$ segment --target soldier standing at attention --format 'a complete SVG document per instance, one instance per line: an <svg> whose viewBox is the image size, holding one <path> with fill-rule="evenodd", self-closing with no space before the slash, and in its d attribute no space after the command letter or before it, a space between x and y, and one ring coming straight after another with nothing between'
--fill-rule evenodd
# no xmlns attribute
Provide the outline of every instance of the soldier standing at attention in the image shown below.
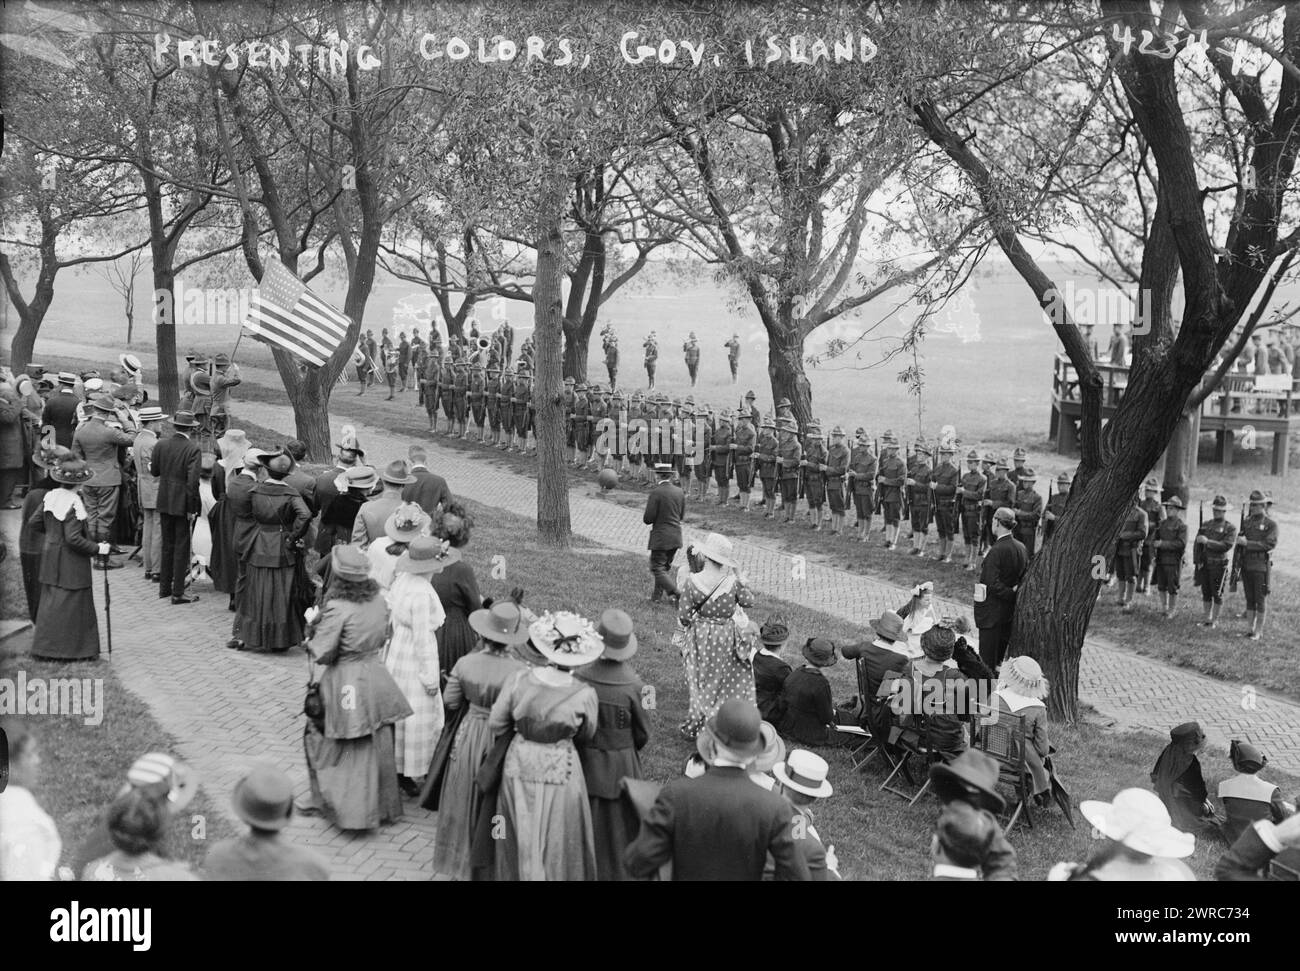
<svg viewBox="0 0 1300 971"><path fill-rule="evenodd" d="M573 447L573 464L576 468L581 466L589 448L591 425L589 420L591 411L587 383L576 383L573 390L571 410L572 443Z"/></svg>
<svg viewBox="0 0 1300 971"><path fill-rule="evenodd" d="M644 462L644 453L646 448L647 428L643 393L637 392L631 397L628 407L628 460L631 466L634 481L644 484L646 482Z"/></svg>
<svg viewBox="0 0 1300 971"><path fill-rule="evenodd" d="M992 509L988 508L992 503L985 502L982 518L983 524L981 532L979 552L982 557L991 544L992 514L996 507ZM981 472L986 481L984 499L988 500L988 491L996 475L995 469L996 459L993 453L985 452L981 460Z"/></svg>
<svg viewBox="0 0 1300 971"><path fill-rule="evenodd" d="M692 401L687 413L695 425L692 456L693 473L697 498L701 501L705 500L712 469L713 427L707 419L707 413L702 406L697 408Z"/></svg>
<svg viewBox="0 0 1300 971"><path fill-rule="evenodd" d="M569 376L563 379L562 404L566 434L566 446L573 451L571 460L576 466L577 462L575 419L576 387L575 377Z"/></svg>
<svg viewBox="0 0 1300 971"><path fill-rule="evenodd" d="M911 527L912 548L910 554L916 556L924 556L924 549L928 541L928 533L932 512L930 451L924 442L919 441L914 444L913 455L913 463L905 482L908 492Z"/></svg>
<svg viewBox="0 0 1300 971"><path fill-rule="evenodd" d="M793 419L779 423L779 439L777 451L777 468L786 524L793 522L796 511L800 462L803 458L803 450L797 438L798 428Z"/></svg>
<svg viewBox="0 0 1300 971"><path fill-rule="evenodd" d="M755 453L757 460L757 472L762 485L763 494L764 518L769 519L773 518L774 512L777 476L776 460L778 443L775 417L769 414L763 418L756 444Z"/></svg>
<svg viewBox="0 0 1300 971"><path fill-rule="evenodd" d="M456 424L460 429L459 437L463 439L468 437L469 396L469 366L468 359L463 357L456 364L454 378L454 407Z"/></svg>
<svg viewBox="0 0 1300 971"><path fill-rule="evenodd" d="M611 332L604 344L604 354L606 367L611 389L616 389L619 364L619 349L617 337Z"/></svg>
<svg viewBox="0 0 1300 971"><path fill-rule="evenodd" d="M828 453L820 422L814 419L807 427L806 440L802 462L804 470L805 490L813 530L820 530L826 490L825 483L826 461Z"/></svg>
<svg viewBox="0 0 1300 971"><path fill-rule="evenodd" d="M784 397L775 405L776 415L776 420L779 424L784 421L793 421L794 419L792 404L789 399Z"/></svg>
<svg viewBox="0 0 1300 971"><path fill-rule="evenodd" d="M940 548L936 558L945 563L952 563L952 550L958 525L957 496L961 474L954 462L955 446L944 442L939 449L940 460L931 477L931 483L935 520L940 543Z"/></svg>
<svg viewBox="0 0 1300 971"><path fill-rule="evenodd" d="M1200 625L1212 628L1216 627L1222 604L1221 591L1224 586L1224 574L1228 568L1228 555L1235 545L1237 528L1227 520L1225 514L1229 504L1224 496L1215 495L1212 505L1212 518L1201 525L1194 544L1203 546L1205 561L1203 568L1201 584L1204 614Z"/></svg>
<svg viewBox="0 0 1300 971"><path fill-rule="evenodd" d="M1007 476L1010 481L1019 488L1019 480L1026 467L1027 457L1027 451L1022 447L1017 447L1014 451L1012 456L1013 466L1009 471Z"/></svg>
<svg viewBox="0 0 1300 971"><path fill-rule="evenodd" d="M691 387L695 387L697 382L700 353L698 342L694 331L689 333L687 341L683 345L683 349L686 365L690 379Z"/></svg>
<svg viewBox="0 0 1300 971"><path fill-rule="evenodd" d="M741 347L740 336L737 331L724 345L728 350L728 361L731 374L732 385L736 384L738 375L738 365Z"/></svg>
<svg viewBox="0 0 1300 971"><path fill-rule="evenodd" d="M590 450L587 458L588 464L595 464L598 468L603 466L607 450L602 454L598 453L598 448L604 447L600 436L609 429L606 421L610 416L611 404L607 393L597 384L589 390L591 431L590 436Z"/></svg>
<svg viewBox="0 0 1300 971"><path fill-rule="evenodd" d="M991 521L997 509L1006 508L1013 510L1013 519L1015 503L1015 487L1007 475L1008 467L1005 457L1000 455L993 463L994 472L988 483L985 502L985 512L986 522L989 528L989 546L992 542Z"/></svg>
<svg viewBox="0 0 1300 971"><path fill-rule="evenodd" d="M651 331L647 339L643 342L644 354L644 364L648 379L648 389L654 389L658 352L655 332Z"/></svg>
<svg viewBox="0 0 1300 971"><path fill-rule="evenodd" d="M397 347L398 361L398 372L400 383L400 390L403 392L407 391L411 356L411 346L404 331L399 333L399 339Z"/></svg>
<svg viewBox="0 0 1300 971"><path fill-rule="evenodd" d="M876 479L880 489L881 502L886 534L885 545L887 549L894 550L900 529L901 491L907 478L906 469L903 462L898 456L898 442L888 430L882 438L882 454Z"/></svg>
<svg viewBox="0 0 1300 971"><path fill-rule="evenodd" d="M437 411L438 407L442 365L439 350L432 347L430 352L426 356L421 382L422 394L422 401L428 417L430 431L437 434Z"/></svg>
<svg viewBox="0 0 1300 971"><path fill-rule="evenodd" d="M866 428L859 427L855 431L855 440L850 459L849 472L860 542L867 542L873 513L874 493L877 471L877 457L871 449L868 442Z"/></svg>
<svg viewBox="0 0 1300 971"><path fill-rule="evenodd" d="M485 398L487 378L484 362L480 359L470 372L468 393L470 412L478 429L478 442L483 443L485 436Z"/></svg>
<svg viewBox="0 0 1300 971"><path fill-rule="evenodd" d="M455 345L453 341L449 340L448 351L443 360L443 365L439 385L439 397L444 415L447 420L448 435L453 434L455 421L455 397L454 390L456 369L452 349Z"/></svg>
<svg viewBox="0 0 1300 971"><path fill-rule="evenodd" d="M960 480L962 529L967 560L964 568L968 571L974 571L981 549L982 515L982 507L987 485L987 477L979 472L979 455L975 449L971 449L967 455L967 471Z"/></svg>
<svg viewBox="0 0 1300 971"><path fill-rule="evenodd" d="M756 393L751 389L745 394L745 406L750 411L753 427L758 430L761 420L761 413L756 404Z"/></svg>
<svg viewBox="0 0 1300 971"><path fill-rule="evenodd" d="M1149 596L1149 585L1155 559L1154 554L1154 545L1156 529L1164 517L1164 508L1158 497L1160 489L1158 480L1153 476L1147 479L1143 486L1143 496L1139 504L1147 515L1148 521L1148 535L1142 547L1137 588L1137 592Z"/></svg>
<svg viewBox="0 0 1300 971"><path fill-rule="evenodd" d="M733 437L730 415L724 411L719 414L711 446L713 471L717 485L719 505L725 505L729 496L729 487L733 457Z"/></svg>
<svg viewBox="0 0 1300 971"><path fill-rule="evenodd" d="M1016 522L1013 534L1025 546L1027 555L1031 560L1035 552L1037 531L1043 510L1043 501L1035 486L1037 477L1032 469L1024 468L1020 470L1018 486L1013 510L1015 514Z"/></svg>
<svg viewBox="0 0 1300 971"><path fill-rule="evenodd" d="M757 434L750 411L743 407L737 410L733 439L735 475L741 510L746 513L749 508L752 488L754 452L757 438Z"/></svg>
<svg viewBox="0 0 1300 971"><path fill-rule="evenodd" d="M1245 636L1253 640L1261 639L1266 613L1266 598L1269 592L1271 553L1278 541L1278 524L1266 514L1267 497L1259 490L1253 490L1249 497L1249 514L1236 541L1237 555L1242 557L1241 575L1246 601L1246 617L1251 629Z"/></svg>
<svg viewBox="0 0 1300 971"><path fill-rule="evenodd" d="M1145 541L1148 529L1148 518L1139 501L1139 497L1135 495L1122 523L1118 539L1116 555L1116 573L1120 582L1119 605L1124 613L1132 613L1132 599L1136 584L1140 564L1141 548Z"/></svg>
<svg viewBox="0 0 1300 971"><path fill-rule="evenodd" d="M1068 501L1071 484L1069 476L1065 473L1061 473L1056 482L1056 491L1048 500L1044 514L1044 522L1043 541L1045 546L1053 533L1057 522L1064 512Z"/></svg>
<svg viewBox="0 0 1300 971"><path fill-rule="evenodd" d="M1184 505L1178 496L1174 495L1163 503L1166 514L1158 526L1153 544L1156 559L1155 578L1160 595L1163 616L1168 620L1174 616L1177 604L1177 597L1180 585L1182 564L1187 543L1187 527L1182 518Z"/></svg>
<svg viewBox="0 0 1300 971"><path fill-rule="evenodd" d="M825 462L826 468L826 486L828 502L831 513L831 533L837 535L841 532L844 523L845 503L845 477L848 471L850 456L850 451L845 441L845 431L840 425L832 427L830 444Z"/></svg>
<svg viewBox="0 0 1300 971"><path fill-rule="evenodd" d="M489 366L484 391L486 414L491 434L487 444L495 445L500 441L500 393L502 369L499 363Z"/></svg>

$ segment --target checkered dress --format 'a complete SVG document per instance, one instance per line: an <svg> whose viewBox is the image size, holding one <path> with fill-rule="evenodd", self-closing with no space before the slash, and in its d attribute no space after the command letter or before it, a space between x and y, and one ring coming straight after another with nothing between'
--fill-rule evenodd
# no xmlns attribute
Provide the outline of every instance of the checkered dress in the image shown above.
<svg viewBox="0 0 1300 971"><path fill-rule="evenodd" d="M435 633L445 622L445 614L441 602L426 576L400 572L395 578L388 596L392 634L385 655L386 667L412 707L414 714L396 724L395 749L397 770L400 775L416 778L423 776L431 760L444 724L445 718L439 684L438 648Z"/></svg>

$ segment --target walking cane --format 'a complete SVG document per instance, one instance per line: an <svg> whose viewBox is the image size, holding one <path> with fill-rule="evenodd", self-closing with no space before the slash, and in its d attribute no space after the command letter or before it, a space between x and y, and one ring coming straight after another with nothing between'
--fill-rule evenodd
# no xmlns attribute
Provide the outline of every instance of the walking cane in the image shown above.
<svg viewBox="0 0 1300 971"><path fill-rule="evenodd" d="M111 661L112 647L111 601L108 573L108 556L106 555L102 557L104 568L101 572L103 573L104 585L105 611L107 635L108 655Z"/></svg>

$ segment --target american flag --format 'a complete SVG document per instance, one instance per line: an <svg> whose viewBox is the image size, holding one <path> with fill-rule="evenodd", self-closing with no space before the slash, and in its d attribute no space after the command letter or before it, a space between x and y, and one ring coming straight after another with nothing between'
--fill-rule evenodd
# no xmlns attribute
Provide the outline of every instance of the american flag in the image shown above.
<svg viewBox="0 0 1300 971"><path fill-rule="evenodd" d="M259 340L276 345L318 367L323 366L344 340L351 323L347 317L332 309L316 296L279 261L273 258L268 262L244 327Z"/></svg>

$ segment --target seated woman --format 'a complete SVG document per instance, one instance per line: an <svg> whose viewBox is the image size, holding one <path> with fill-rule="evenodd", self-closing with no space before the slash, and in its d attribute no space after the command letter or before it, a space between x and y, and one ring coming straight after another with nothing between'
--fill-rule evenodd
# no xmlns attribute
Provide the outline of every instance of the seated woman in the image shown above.
<svg viewBox="0 0 1300 971"><path fill-rule="evenodd" d="M802 649L806 663L786 677L781 694L782 717L777 727L784 736L791 737L803 745L820 746L834 744L831 726L836 722L831 687L822 669L834 665L838 660L834 643L824 638L809 638Z"/></svg>
<svg viewBox="0 0 1300 971"><path fill-rule="evenodd" d="M1175 828L1159 798L1148 790L1131 787L1120 792L1111 803L1087 799L1079 805L1081 813L1104 838L1103 843L1085 864L1061 862L1051 868L1047 880L1054 881L1195 881L1196 877L1184 860L1196 850L1194 837Z"/></svg>
<svg viewBox="0 0 1300 971"><path fill-rule="evenodd" d="M994 697L999 712L1021 716L1024 722L1026 746L1025 758L1032 780L1033 797L1038 805L1045 805L1050 799L1050 777L1044 763L1051 751L1047 731L1047 712L1044 700L1049 690L1049 684L1037 662L1026 656L1018 656L1003 663Z"/></svg>
<svg viewBox="0 0 1300 971"><path fill-rule="evenodd" d="M1208 836L1222 838L1221 822L1210 803L1197 754L1205 746L1206 738L1197 722L1188 722L1171 729L1171 741L1161 753L1151 774L1155 790L1167 808L1175 828L1199 837Z"/></svg>
<svg viewBox="0 0 1300 971"><path fill-rule="evenodd" d="M965 722L969 716L969 683L962 675L952 657L956 639L954 631L948 627L936 626L928 629L921 637L922 657L908 661L905 667L903 690L893 700L896 713L903 716L903 726L919 729L923 726L931 744L946 756L957 756L969 746Z"/></svg>
<svg viewBox="0 0 1300 971"><path fill-rule="evenodd" d="M929 629L939 624L940 616L933 597L934 586L933 581L926 580L911 589L911 600L897 611L903 621L904 641L908 648L908 654L912 657L921 657L920 638Z"/></svg>
<svg viewBox="0 0 1300 971"><path fill-rule="evenodd" d="M1258 820L1269 820L1277 824L1295 813L1295 807L1285 802L1278 787L1260 778L1257 774L1269 760L1249 742L1233 740L1230 745L1230 759L1238 774L1219 783L1218 794L1227 816L1224 826L1224 834L1229 844L1234 844L1249 825Z"/></svg>
<svg viewBox="0 0 1300 971"><path fill-rule="evenodd" d="M779 722L783 713L781 699L782 687L793 669L781 656L781 649L788 638L788 627L780 614L772 614L764 622L760 630L760 644L753 661L757 705L763 719L774 723Z"/></svg>

